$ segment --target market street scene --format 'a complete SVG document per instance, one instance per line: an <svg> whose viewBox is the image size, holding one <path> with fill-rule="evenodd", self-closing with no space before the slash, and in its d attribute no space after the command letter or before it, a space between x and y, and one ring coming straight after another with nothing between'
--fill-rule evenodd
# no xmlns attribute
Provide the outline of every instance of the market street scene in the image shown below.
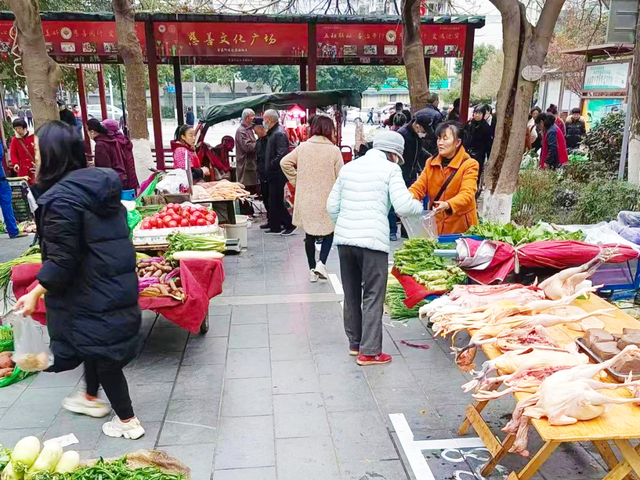
<svg viewBox="0 0 640 480"><path fill-rule="evenodd" d="M295 1L94 0L6 1L0 12L0 214L0 480L616 480L640 477L640 230L640 1L518 0Z"/></svg>

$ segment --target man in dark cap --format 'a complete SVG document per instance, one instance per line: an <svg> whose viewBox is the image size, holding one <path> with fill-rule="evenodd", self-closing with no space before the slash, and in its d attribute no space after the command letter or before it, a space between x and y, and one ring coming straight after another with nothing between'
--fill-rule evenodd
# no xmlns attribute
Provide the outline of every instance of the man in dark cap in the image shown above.
<svg viewBox="0 0 640 480"><path fill-rule="evenodd" d="M430 156L436 153L435 146L435 138L434 129L431 117L422 110L417 112L413 120L399 129L398 133L403 136L404 140L404 154L403 152L404 163L401 167L405 183L408 187L415 181ZM431 142L431 146L432 150L428 150Z"/></svg>
<svg viewBox="0 0 640 480"><path fill-rule="evenodd" d="M265 158L267 139L267 131L264 125L263 117L255 117L252 122L253 130L257 137L256 144L255 143L258 177L260 184L260 192L267 214L267 222L259 227L260 229L267 230L271 228L269 221L269 190L266 173L266 156Z"/></svg>
<svg viewBox="0 0 640 480"><path fill-rule="evenodd" d="M76 125L76 120L75 116L67 107L66 103L58 100L57 103L59 108L60 120L66 123L75 129Z"/></svg>

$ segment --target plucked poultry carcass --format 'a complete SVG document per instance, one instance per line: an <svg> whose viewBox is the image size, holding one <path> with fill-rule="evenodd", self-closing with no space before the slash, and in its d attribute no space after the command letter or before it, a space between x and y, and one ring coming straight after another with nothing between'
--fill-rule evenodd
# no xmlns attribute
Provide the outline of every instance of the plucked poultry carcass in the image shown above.
<svg viewBox="0 0 640 480"><path fill-rule="evenodd" d="M561 271L542 282L539 286L544 292L547 297L552 300L558 300L564 297L575 294L578 285L587 279L605 262L614 255L616 249L606 249L590 261L583 265L566 269Z"/></svg>
<svg viewBox="0 0 640 480"><path fill-rule="evenodd" d="M495 359L484 362L481 372L473 372L475 379L462 386L466 393L475 388L477 392L473 395L476 400L484 401L495 399L516 391L535 391L543 380L557 371L588 363L589 359L586 355L579 353L574 344L569 344L566 349L560 348L539 346L522 350L508 352ZM499 391L493 389L501 382L509 388ZM495 377L488 376L498 370L502 375Z"/></svg>
<svg viewBox="0 0 640 480"><path fill-rule="evenodd" d="M592 379L603 370L610 367L625 356L632 357L640 357L640 349L634 345L630 345L617 355L609 360L598 364L579 365L567 370L557 372L544 380L538 388L538 392L518 403L513 413L511 421L502 429L507 433L513 434L517 437L510 451L519 453L524 456L528 456L527 446L528 440L528 426L531 418L540 418L547 417L550 425L570 425L582 420L591 420L601 415L609 404L640 403L640 399L632 398L612 397L602 394L597 390L625 388L629 389L640 385L640 381L627 381L623 383L605 383Z"/></svg>

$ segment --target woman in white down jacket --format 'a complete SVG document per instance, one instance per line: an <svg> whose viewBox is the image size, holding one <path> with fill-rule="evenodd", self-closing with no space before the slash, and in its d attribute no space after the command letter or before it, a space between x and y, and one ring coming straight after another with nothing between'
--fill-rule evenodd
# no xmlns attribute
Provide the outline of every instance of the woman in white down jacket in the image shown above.
<svg viewBox="0 0 640 480"><path fill-rule="evenodd" d="M399 215L420 215L423 210L422 203L412 197L405 185L399 165L403 163L404 138L399 134L391 131L381 131L374 139L373 148L363 156L343 167L327 201L327 210L335 223L334 244L338 246L342 280L344 292L344 317L345 331L349 341L349 354L357 357L357 363L361 365L383 364L391 362L391 356L382 353L382 317L388 271L389 233L388 213L392 206Z"/></svg>

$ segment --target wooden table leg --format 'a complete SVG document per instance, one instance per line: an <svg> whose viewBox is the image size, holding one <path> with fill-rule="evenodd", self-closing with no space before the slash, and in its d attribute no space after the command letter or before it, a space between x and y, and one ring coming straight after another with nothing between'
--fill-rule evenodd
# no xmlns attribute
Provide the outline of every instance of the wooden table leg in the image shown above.
<svg viewBox="0 0 640 480"><path fill-rule="evenodd" d="M501 449L493 455L491 459L482 467L481 474L484 478L490 475L490 474L500 462L504 458L515 441L516 437L512 434L508 434L502 442Z"/></svg>
<svg viewBox="0 0 640 480"><path fill-rule="evenodd" d="M548 441L535 455L518 474L518 478L521 480L528 480L534 476L539 469L562 442Z"/></svg>
<svg viewBox="0 0 640 480"><path fill-rule="evenodd" d="M466 434L471 424L467 417L463 422L458 431L458 435L462 436ZM490 401L479 401L481 402L476 402L473 406L479 414L482 412L489 402ZM500 387L501 383L493 384L486 390L491 391L497 390Z"/></svg>
<svg viewBox="0 0 640 480"><path fill-rule="evenodd" d="M609 441L593 441L592 443L603 459L611 471L620 462L616 456L608 442Z"/></svg>
<svg viewBox="0 0 640 480"><path fill-rule="evenodd" d="M637 475L640 476L640 444L635 450L629 440L614 440L614 442L620 451L624 461L623 463L628 465L631 470Z"/></svg>

